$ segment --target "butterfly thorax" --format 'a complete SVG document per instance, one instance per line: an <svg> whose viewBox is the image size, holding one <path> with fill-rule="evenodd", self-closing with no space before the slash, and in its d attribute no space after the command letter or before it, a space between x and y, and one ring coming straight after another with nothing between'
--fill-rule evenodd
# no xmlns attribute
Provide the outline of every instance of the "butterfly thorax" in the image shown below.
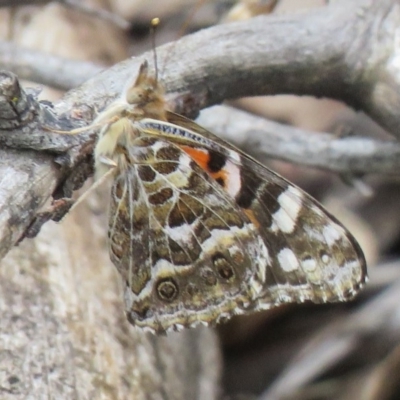
<svg viewBox="0 0 400 400"><path fill-rule="evenodd" d="M98 177L104 175L109 170L110 166L115 167L120 171L126 170L133 161L129 158L127 149L131 148L134 142L140 134L141 130L136 123L144 118L152 118L159 121L167 121L164 94L164 89L157 79L149 74L147 61L140 66L139 73L133 85L130 85L124 92L123 96L115 101L95 119L95 123L105 122L106 124L100 132L99 139L95 151L95 157L96 173Z"/></svg>
<svg viewBox="0 0 400 400"><path fill-rule="evenodd" d="M100 134L98 142L95 149L95 156L96 178L103 176L112 166L116 171L116 172L125 170L128 168L129 162L126 155L126 150L133 142L138 135L138 131L128 118L122 118L105 127Z"/></svg>

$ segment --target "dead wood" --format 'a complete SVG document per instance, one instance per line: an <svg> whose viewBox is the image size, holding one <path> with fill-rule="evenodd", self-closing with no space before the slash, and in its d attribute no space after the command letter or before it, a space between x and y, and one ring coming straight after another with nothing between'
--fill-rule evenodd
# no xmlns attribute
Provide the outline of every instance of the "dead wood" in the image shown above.
<svg viewBox="0 0 400 400"><path fill-rule="evenodd" d="M48 223L36 239L24 241L3 259L0 270L0 309L1 317L0 340L0 398L5 400L50 398L59 399L179 399L184 400L192 398L208 400L217 398L219 387L220 363L215 334L210 329L190 330L165 337L156 337L133 329L125 319L118 277L109 259L106 244L105 216L98 203L96 216L90 207L80 207L61 224ZM90 204L96 208L95 198Z"/></svg>

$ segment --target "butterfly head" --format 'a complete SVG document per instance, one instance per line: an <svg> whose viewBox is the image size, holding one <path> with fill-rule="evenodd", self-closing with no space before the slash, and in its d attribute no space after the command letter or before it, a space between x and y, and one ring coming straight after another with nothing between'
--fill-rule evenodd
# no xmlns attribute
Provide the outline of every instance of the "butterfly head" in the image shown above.
<svg viewBox="0 0 400 400"><path fill-rule="evenodd" d="M140 67L138 75L133 85L126 90L124 96L129 108L133 110L136 115L166 121L166 115L164 93L164 89L155 76L152 75L149 71L149 67L147 61L144 61Z"/></svg>

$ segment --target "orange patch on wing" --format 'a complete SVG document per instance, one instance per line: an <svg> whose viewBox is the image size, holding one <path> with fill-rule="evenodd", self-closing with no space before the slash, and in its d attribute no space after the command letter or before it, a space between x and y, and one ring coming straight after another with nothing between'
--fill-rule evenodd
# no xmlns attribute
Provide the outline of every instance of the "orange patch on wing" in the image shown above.
<svg viewBox="0 0 400 400"><path fill-rule="evenodd" d="M243 210L246 215L256 228L259 228L260 226L259 222L256 218L252 210L250 209L243 209Z"/></svg>
<svg viewBox="0 0 400 400"><path fill-rule="evenodd" d="M205 170L209 170L208 169L209 156L208 153L202 150L190 147L191 146L180 145L182 146L178 146L189 155L199 166Z"/></svg>
<svg viewBox="0 0 400 400"><path fill-rule="evenodd" d="M221 182L225 188L227 179L227 175L226 171L222 170L215 172L210 171L209 167L208 167L210 159L209 154L205 151L201 149L197 149L189 146L181 145L180 148L184 151L204 170L214 179Z"/></svg>

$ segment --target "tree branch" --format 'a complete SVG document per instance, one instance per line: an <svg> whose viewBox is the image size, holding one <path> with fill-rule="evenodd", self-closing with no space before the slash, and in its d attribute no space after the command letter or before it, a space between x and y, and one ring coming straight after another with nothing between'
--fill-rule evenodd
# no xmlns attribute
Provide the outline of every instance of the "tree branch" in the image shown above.
<svg viewBox="0 0 400 400"><path fill-rule="evenodd" d="M350 3L340 0L326 7L305 13L278 16L272 15L255 18L249 21L220 25L183 38L178 42L160 47L157 51L163 67L163 77L168 91L198 93L191 97L191 106L196 109L221 102L226 99L252 95L270 95L286 93L339 99L356 108L363 110L394 135L399 135L398 129L400 117L396 111L399 107L399 69L396 64L397 44L395 37L400 15L396 0L385 0L378 2L371 0L358 0ZM106 100L118 95L127 80L132 80L142 59L128 60L115 66L103 74L97 75L78 91L70 95L81 104L83 99L91 106L103 106ZM92 76L93 70L81 71L81 78L76 81L83 81ZM151 62L152 57L146 53L145 57Z"/></svg>
<svg viewBox="0 0 400 400"><path fill-rule="evenodd" d="M72 60L31 49L23 48L11 42L0 41L0 65L2 69L10 71L18 75L20 79L25 79L58 89L67 90L81 85L85 80L101 71L102 67L88 62Z"/></svg>
<svg viewBox="0 0 400 400"><path fill-rule="evenodd" d="M56 2L60 4L95 18L98 18L110 22L124 30L129 28L130 23L121 17L102 8L88 6L79 1L73 0L0 0L0 7L14 7L32 5L44 5L52 2Z"/></svg>
<svg viewBox="0 0 400 400"><path fill-rule="evenodd" d="M197 122L225 139L234 143L239 147L259 157L268 157L312 167L322 168L333 172L357 174L378 173L389 175L398 175L400 171L400 144L394 140L379 140L363 137L361 132L354 132L354 136L340 138L328 133L318 133L292 127L258 117L246 112L225 106L215 106L207 110L203 110Z"/></svg>
<svg viewBox="0 0 400 400"><path fill-rule="evenodd" d="M381 125L395 135L399 135L398 129L400 117L396 111L400 104L398 70L394 61L397 51L395 37L400 16L396 0L385 0L378 2L370 0L358 0L350 3L340 0L327 7L308 12L291 15L258 17L248 21L227 24L213 27L183 38L177 42L160 47L157 51L163 67L163 78L168 92L191 92L190 106L197 109L229 99L252 95L296 94L339 99L357 109L362 109ZM126 81L131 80L136 73L139 63L146 57L150 62L153 58L147 54L142 58L128 60L91 79L77 91L70 92L67 101L79 100L84 92L91 94L84 99L90 104L104 105L104 98L118 96ZM179 111L186 111L185 106Z"/></svg>
<svg viewBox="0 0 400 400"><path fill-rule="evenodd" d="M325 8L304 14L261 17L248 21L217 26L186 37L175 43L163 46L158 49L160 65L164 67L162 77L168 92L180 94L180 102L174 101L175 109L186 114L191 114L206 106L220 102L225 99L247 95L289 93L327 96L344 100L349 104L363 109L394 134L400 124L400 115L397 111L400 104L400 89L397 83L398 70L393 60L397 50L394 39L400 15L397 1L387 0L376 2L369 0L358 0L350 3L340 0ZM83 116L82 121L93 119L93 110L100 109L120 94L127 81L134 80L139 64L146 58L151 64L152 58L148 53L141 58L129 59L91 78L83 85L67 94L63 100L54 109L61 119L70 120L71 114ZM11 147L14 137L20 149L23 142L29 149L33 141L39 142L43 150L43 141L54 143L67 140L60 135L54 135L39 129L37 120L36 129L15 131L13 135L3 131L1 140ZM82 148L89 136L84 134L79 138L70 138L75 154L82 154ZM11 242L16 241L30 222L25 220L26 225L15 231ZM50 189L42 192L43 200L53 193ZM389 96L376 96L383 91ZM91 151L86 144L85 155ZM26 161L21 159L18 165Z"/></svg>

